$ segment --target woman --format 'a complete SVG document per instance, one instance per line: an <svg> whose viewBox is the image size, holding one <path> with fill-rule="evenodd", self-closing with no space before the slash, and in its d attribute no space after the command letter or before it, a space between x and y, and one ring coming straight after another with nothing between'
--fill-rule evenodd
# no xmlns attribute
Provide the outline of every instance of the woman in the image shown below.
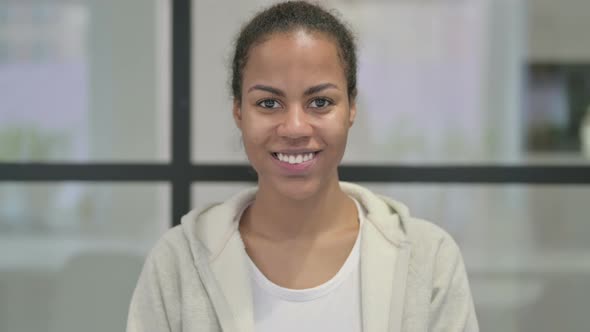
<svg viewBox="0 0 590 332"><path fill-rule="evenodd" d="M356 185L339 182L337 167L344 153L348 132L356 116L356 57L354 41L350 31L331 14L318 6L302 2L288 2L275 5L256 15L242 30L237 40L233 61L232 91L234 96L233 117L242 135L246 153L258 176L258 187L200 212L192 211L182 218L182 224L166 233L147 259L130 306L127 331L478 331L477 323L465 271L459 250L451 238L433 224L410 217L406 206Z"/></svg>

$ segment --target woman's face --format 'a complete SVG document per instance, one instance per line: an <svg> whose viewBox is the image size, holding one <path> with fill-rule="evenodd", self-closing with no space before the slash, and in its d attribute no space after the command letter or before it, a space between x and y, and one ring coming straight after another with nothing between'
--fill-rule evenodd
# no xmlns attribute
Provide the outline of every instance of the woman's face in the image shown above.
<svg viewBox="0 0 590 332"><path fill-rule="evenodd" d="M258 174L260 189L265 188L295 199L306 199L333 181L338 179L337 167L344 153L348 131L352 124L356 113L354 102L349 102L346 77L336 44L324 34L301 31L273 34L266 40L251 49L243 74L241 102L235 100L233 112L236 123L241 131L246 152L251 164Z"/></svg>

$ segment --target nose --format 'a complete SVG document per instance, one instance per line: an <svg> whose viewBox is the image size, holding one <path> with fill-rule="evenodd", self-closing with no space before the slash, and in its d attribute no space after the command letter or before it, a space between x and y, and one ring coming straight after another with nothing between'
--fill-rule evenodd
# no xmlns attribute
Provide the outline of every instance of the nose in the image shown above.
<svg viewBox="0 0 590 332"><path fill-rule="evenodd" d="M312 135L312 126L310 125L308 115L302 107L297 105L289 107L282 117L280 125L278 127L277 132L279 136L294 139L305 137L308 137Z"/></svg>

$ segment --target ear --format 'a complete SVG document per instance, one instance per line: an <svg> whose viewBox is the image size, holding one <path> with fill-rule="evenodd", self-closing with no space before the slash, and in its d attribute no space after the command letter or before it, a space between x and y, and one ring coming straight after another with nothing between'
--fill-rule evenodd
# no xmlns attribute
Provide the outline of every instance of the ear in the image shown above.
<svg viewBox="0 0 590 332"><path fill-rule="evenodd" d="M232 109L233 117L237 127L241 130L242 128L242 122L241 105L240 101L236 98L234 98L233 105L233 111Z"/></svg>
<svg viewBox="0 0 590 332"><path fill-rule="evenodd" d="M353 124L355 120L357 111L356 100L356 98L354 98L350 101L349 116L349 128L352 127Z"/></svg>

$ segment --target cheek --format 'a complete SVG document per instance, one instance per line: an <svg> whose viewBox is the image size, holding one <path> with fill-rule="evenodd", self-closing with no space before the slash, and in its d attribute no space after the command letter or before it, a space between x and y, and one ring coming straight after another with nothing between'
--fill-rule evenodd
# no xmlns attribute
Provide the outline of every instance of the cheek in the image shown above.
<svg viewBox="0 0 590 332"><path fill-rule="evenodd" d="M347 140L348 132L346 127L344 127L336 133L334 135L334 139L335 143L334 144L338 146L340 150L344 150L346 146L347 142Z"/></svg>
<svg viewBox="0 0 590 332"><path fill-rule="evenodd" d="M341 146L346 144L347 137L349 128L348 123L349 122L338 119L339 120L334 119L335 121L331 122L329 126L324 127L323 131L324 133L324 138L329 144L337 146Z"/></svg>
<svg viewBox="0 0 590 332"><path fill-rule="evenodd" d="M246 117L244 117L242 124L242 138L246 149L253 152L254 149L259 148L266 143L270 136L270 130L268 125L265 125L264 121L254 119Z"/></svg>

